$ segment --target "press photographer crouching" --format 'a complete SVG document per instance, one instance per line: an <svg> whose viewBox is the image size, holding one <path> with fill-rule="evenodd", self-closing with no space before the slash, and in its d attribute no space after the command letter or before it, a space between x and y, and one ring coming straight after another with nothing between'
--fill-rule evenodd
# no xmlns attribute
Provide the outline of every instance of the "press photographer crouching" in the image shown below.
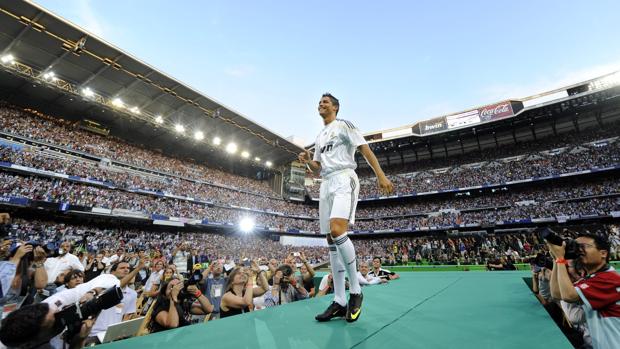
<svg viewBox="0 0 620 349"><path fill-rule="evenodd" d="M96 317L102 310L113 307L122 300L122 293L118 287L120 283L118 279L111 275L102 275L89 282L55 294L38 304L24 306L8 315L2 322L0 330L0 341L9 348L62 348L65 341L71 348L81 348L92 327Z"/></svg>
<svg viewBox="0 0 620 349"><path fill-rule="evenodd" d="M547 229L540 235L546 240L550 253L555 257L550 284L552 294L559 294L562 300L569 303L581 303L584 311L587 324L590 334L593 348L597 349L608 348L620 348L620 276L612 266L608 265L610 245L607 237L598 234L582 233L575 240L560 236L551 230ZM586 273L584 277L573 283L566 264L572 259L578 261L583 267Z"/></svg>

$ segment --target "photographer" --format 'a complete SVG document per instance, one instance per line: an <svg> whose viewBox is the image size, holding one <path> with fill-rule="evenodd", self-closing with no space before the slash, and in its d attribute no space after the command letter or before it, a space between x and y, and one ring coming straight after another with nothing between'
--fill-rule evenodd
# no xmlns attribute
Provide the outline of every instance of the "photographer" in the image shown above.
<svg viewBox="0 0 620 349"><path fill-rule="evenodd" d="M250 276L250 272L245 270L243 267L237 267L230 272L224 291L220 306L220 318L241 314L250 311L250 308L253 304L253 284Z"/></svg>
<svg viewBox="0 0 620 349"><path fill-rule="evenodd" d="M205 294L214 308L211 314L212 319L216 319L220 317L220 305L224 288L227 282L227 278L223 274L223 266L218 260L212 262L208 269L203 272L202 292Z"/></svg>
<svg viewBox="0 0 620 349"><path fill-rule="evenodd" d="M265 307L273 307L278 305L285 304L308 298L308 293L301 283L298 282L294 274L294 272L291 266L287 264L280 265L273 276L273 286L271 286L269 291L265 295Z"/></svg>
<svg viewBox="0 0 620 349"><path fill-rule="evenodd" d="M45 287L47 280L47 275L43 266L46 256L45 250L33 243L20 243L13 249L9 255L10 260L17 263L16 271L12 280L7 287L2 286L3 297L0 300L0 304L4 304L12 302L18 301L20 297L26 297L22 304L26 305L34 302L34 297L37 291Z"/></svg>
<svg viewBox="0 0 620 349"><path fill-rule="evenodd" d="M94 252L89 253L85 269L85 281L87 282L93 279L98 276L104 271L105 265L102 263L103 255L99 253L95 256Z"/></svg>
<svg viewBox="0 0 620 349"><path fill-rule="evenodd" d="M576 257L586 271L586 276L573 284L567 268L566 253L567 240L553 243L547 237L547 244L552 255L556 258L553 267L551 282L551 288L552 294L559 294L561 300L570 303L582 302L587 324L590 331L593 347L597 349L602 348L620 348L620 342L620 283L620 276L613 267L608 265L610 247L607 238L600 235L582 234L574 241L568 240L568 245L576 245L578 249Z"/></svg>
<svg viewBox="0 0 620 349"><path fill-rule="evenodd" d="M110 275L102 275L88 283L82 284L72 289L57 293L38 304L25 306L11 313L4 319L0 328L0 340L5 346L24 348L51 347L50 341L64 329L56 319L55 315L64 308L79 302L89 301L97 294L99 289L106 289L119 285L118 279ZM81 348L92 320L84 319L82 323L82 327L78 334L68 340L72 348Z"/></svg>
<svg viewBox="0 0 620 349"><path fill-rule="evenodd" d="M102 311L96 321L87 340L87 344L93 343L100 344L97 334L105 332L109 326L131 319L136 310L137 302L137 292L127 286L132 279L133 279L140 269L144 268L146 264L146 260L142 259L134 270L130 272L129 262L119 262L111 266L111 274L118 279L122 291L123 297L122 301L114 307Z"/></svg>
<svg viewBox="0 0 620 349"><path fill-rule="evenodd" d="M174 277L170 282L164 282L161 287L150 323L151 333L157 332L189 325L190 321L186 320L191 316L183 308L184 303L187 302L189 297L195 298L195 301L191 303L191 308L189 312L194 315L205 315L213 311L213 306L209 301L195 285L188 285L185 290L182 281Z"/></svg>

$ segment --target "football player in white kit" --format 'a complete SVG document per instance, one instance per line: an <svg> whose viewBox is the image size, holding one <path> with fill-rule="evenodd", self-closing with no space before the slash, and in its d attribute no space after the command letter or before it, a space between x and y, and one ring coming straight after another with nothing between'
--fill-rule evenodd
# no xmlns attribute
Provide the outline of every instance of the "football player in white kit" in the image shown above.
<svg viewBox="0 0 620 349"><path fill-rule="evenodd" d="M318 321L328 321L335 317L345 317L348 322L354 322L359 318L363 298L357 276L356 256L354 247L346 233L349 223L354 224L356 207L359 193L359 180L354 170L356 169L355 152L359 150L373 170L377 178L379 187L383 193L388 194L393 191L393 186L381 168L378 161L359 130L350 122L336 118L339 108L339 100L327 93L322 96L317 108L325 126L317 138L315 144L315 151L313 155L307 150L299 154L298 160L307 165L311 171L320 173L323 180L320 189L319 213L321 234L326 234L330 252L330 261L334 284L334 300L325 312L314 317ZM345 288L345 270L349 277L350 291L349 302L346 301Z"/></svg>

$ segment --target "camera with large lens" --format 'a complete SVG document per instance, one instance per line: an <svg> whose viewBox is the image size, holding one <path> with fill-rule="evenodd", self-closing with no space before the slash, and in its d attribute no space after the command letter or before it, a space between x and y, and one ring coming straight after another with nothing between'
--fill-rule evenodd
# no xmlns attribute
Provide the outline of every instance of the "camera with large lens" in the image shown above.
<svg viewBox="0 0 620 349"><path fill-rule="evenodd" d="M561 246L564 242L566 243L565 250L565 259L576 259L580 254L580 250L579 246L575 240L569 237L564 237L558 234L550 228L543 228L539 233L542 238L549 243L557 246Z"/></svg>
<svg viewBox="0 0 620 349"><path fill-rule="evenodd" d="M184 279L184 285L183 289L180 293L180 298L184 298L182 299L193 297L193 293L188 292L188 287L193 285L194 286L198 284L202 279L203 277L201 271L198 269L196 269Z"/></svg>
<svg viewBox="0 0 620 349"><path fill-rule="evenodd" d="M121 288L115 286L108 289L98 296L89 301L82 304L74 304L65 308L59 312L55 314L55 322L54 327L57 335L65 328L67 329L63 338L69 339L76 335L81 330L82 322L92 316L93 317L97 316L102 310L110 308L120 303L123 298L123 294Z"/></svg>

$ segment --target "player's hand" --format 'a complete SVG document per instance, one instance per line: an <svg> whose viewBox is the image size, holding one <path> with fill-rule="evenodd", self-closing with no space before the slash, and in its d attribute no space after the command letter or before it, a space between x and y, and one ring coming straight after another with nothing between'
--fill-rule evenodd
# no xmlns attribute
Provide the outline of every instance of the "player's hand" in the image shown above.
<svg viewBox="0 0 620 349"><path fill-rule="evenodd" d="M312 155L309 150L305 150L304 152L300 152L298 156L298 161L304 164L308 163L312 159Z"/></svg>
<svg viewBox="0 0 620 349"><path fill-rule="evenodd" d="M382 175L378 177L378 183L379 189L382 194L389 195L393 193L394 187L392 183L385 175Z"/></svg>

